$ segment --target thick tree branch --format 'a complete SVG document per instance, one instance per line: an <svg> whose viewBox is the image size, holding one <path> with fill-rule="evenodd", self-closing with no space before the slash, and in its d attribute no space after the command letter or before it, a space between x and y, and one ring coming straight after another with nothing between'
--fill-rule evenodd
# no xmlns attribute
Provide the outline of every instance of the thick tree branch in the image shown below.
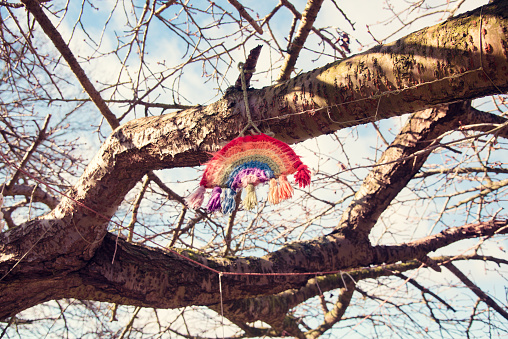
<svg viewBox="0 0 508 339"><path fill-rule="evenodd" d="M473 107L469 107L467 114L459 121L465 126L461 126L461 130L466 131L470 130L475 131L492 134L499 137L508 138L508 120L504 117L494 114L487 112L481 111Z"/></svg>
<svg viewBox="0 0 508 339"><path fill-rule="evenodd" d="M454 128L458 117L465 113L464 103L458 103L417 112L406 124L393 142L382 155L377 164L366 178L351 204L343 215L336 232L344 232L348 234L352 231L361 233L365 237L377 221L382 212L386 210L393 199L407 184L420 169L426 160L430 152L421 152L430 146L439 142L439 136L445 132Z"/></svg>
<svg viewBox="0 0 508 339"><path fill-rule="evenodd" d="M290 310L305 301L322 293L345 287L344 282L353 279L357 282L366 279L376 279L380 277L394 275L394 272L404 272L415 269L421 266L421 261L417 260L410 260L399 263L369 267L349 270L339 274L333 274L309 279L305 285L298 289L292 289L277 294L247 299L225 302L224 307L225 315L236 322L243 322L248 323L260 320L274 326L280 330L285 321L283 315L287 314ZM508 261L499 258L474 255L456 256L452 257L446 256L432 257L432 261L437 265L441 265L447 262L461 260L478 260L494 262L500 264L508 265ZM220 312L220 305L213 305L209 307ZM441 301L446 305L445 301Z"/></svg>
<svg viewBox="0 0 508 339"><path fill-rule="evenodd" d="M508 220L493 220L474 224L470 224L459 227L449 228L437 234L433 235L405 244L389 246L377 246L373 248L376 253L374 263L379 264L385 262L393 262L399 260L407 260L415 258L423 258L429 253L455 242L465 239L486 236L492 236L496 234L508 234Z"/></svg>

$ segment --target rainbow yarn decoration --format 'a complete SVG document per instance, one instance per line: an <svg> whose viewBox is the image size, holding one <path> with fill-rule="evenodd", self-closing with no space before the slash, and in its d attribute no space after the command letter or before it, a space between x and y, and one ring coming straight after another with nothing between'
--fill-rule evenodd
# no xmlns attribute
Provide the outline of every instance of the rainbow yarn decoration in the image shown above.
<svg viewBox="0 0 508 339"><path fill-rule="evenodd" d="M247 195L243 201L243 207L249 210L255 207L257 203L257 198L255 192L255 186L269 182L268 202L276 204L293 196L293 190L286 177L296 172L294 178L299 187L307 187L310 183L310 172L307 166L302 163L299 156L285 143L281 141L264 134L237 137L217 152L207 164L198 189L185 199L190 208L197 209L202 205L206 188L212 188L212 194L207 206L209 212L221 210L226 214L232 213L236 205L235 200L236 193L245 187Z"/></svg>

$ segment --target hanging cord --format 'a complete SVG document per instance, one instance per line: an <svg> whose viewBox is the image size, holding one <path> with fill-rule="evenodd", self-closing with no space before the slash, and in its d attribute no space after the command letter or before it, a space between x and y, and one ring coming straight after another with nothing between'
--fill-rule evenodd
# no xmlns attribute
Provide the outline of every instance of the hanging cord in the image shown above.
<svg viewBox="0 0 508 339"><path fill-rule="evenodd" d="M245 73L244 64L245 63L241 62L238 64L238 68L240 72L241 78L241 82L243 94L243 97L246 111L247 119L248 119L247 124L240 133L241 134L238 135L243 136L246 131L251 127L254 128L254 129L257 133L262 134L262 133L254 122L253 122L251 114L248 100L247 87L245 77ZM254 72L254 70L249 70L249 72Z"/></svg>
<svg viewBox="0 0 508 339"><path fill-rule="evenodd" d="M223 272L219 272L218 277L219 275L219 285L220 297L221 315L221 316L222 333L223 339L225 334L224 331L224 316L223 301L222 282Z"/></svg>

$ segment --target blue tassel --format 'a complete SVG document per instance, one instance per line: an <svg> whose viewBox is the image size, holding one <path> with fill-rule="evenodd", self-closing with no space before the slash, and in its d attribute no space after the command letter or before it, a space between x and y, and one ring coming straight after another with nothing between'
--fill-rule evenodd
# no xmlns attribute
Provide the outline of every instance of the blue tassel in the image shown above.
<svg viewBox="0 0 508 339"><path fill-rule="evenodd" d="M222 210L223 214L231 214L234 209L235 209L236 205L235 199L236 193L236 191L230 188L228 188L224 191L224 195L222 203Z"/></svg>

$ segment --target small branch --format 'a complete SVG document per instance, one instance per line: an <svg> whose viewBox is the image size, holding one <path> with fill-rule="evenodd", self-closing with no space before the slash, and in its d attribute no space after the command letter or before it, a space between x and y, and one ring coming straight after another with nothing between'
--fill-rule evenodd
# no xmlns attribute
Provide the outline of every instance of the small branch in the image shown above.
<svg viewBox="0 0 508 339"><path fill-rule="evenodd" d="M140 205L141 202L143 198L147 188L150 182L150 179L147 175L142 185L142 187L134 204L132 212L132 217L130 222L127 228L129 232L127 239L128 242L132 242L134 230L134 227L137 221L137 216Z"/></svg>
<svg viewBox="0 0 508 339"><path fill-rule="evenodd" d="M246 87L247 89L250 85L250 81L255 70L256 65L261 51L262 45L258 45L257 47L253 48L250 52L248 57L243 67L245 75L245 79ZM240 74L235 84L235 88L239 90L243 90L242 89L241 75Z"/></svg>
<svg viewBox="0 0 508 339"><path fill-rule="evenodd" d="M198 107L195 105L169 104L158 102L150 102L144 101L140 99L105 99L104 102L112 104L127 104L131 106L135 106L137 105L142 106L146 109L147 108L160 108L164 110L175 109L179 110L193 108ZM36 99L27 99L23 102L34 101L48 101L49 103L58 102L74 102L83 103L92 101L90 98L55 98L41 97ZM14 103L20 103L20 101L14 101Z"/></svg>
<svg viewBox="0 0 508 339"><path fill-rule="evenodd" d="M453 209L458 207L461 205L466 204L479 198L482 198L492 192L500 189L508 185L508 179L498 181L494 182L487 183L489 182L483 183L482 183L478 189L482 190L478 193L465 199L450 207L449 209Z"/></svg>
<svg viewBox="0 0 508 339"><path fill-rule="evenodd" d="M184 206L186 206L185 200L179 195L162 182L163 181L152 172L154 171L151 171L147 174L151 181L153 181L161 189L167 194L169 199L175 200ZM213 220L208 217L207 213L205 213L199 209L194 211L198 216L190 220L187 226L182 230L180 230L180 234L190 228L194 227L194 225L206 217L212 223L217 224Z"/></svg>
<svg viewBox="0 0 508 339"><path fill-rule="evenodd" d="M476 313L479 305L481 301L481 298L478 298L473 307L469 321L468 326L466 330L466 334L468 339L470 338L470 331L473 324Z"/></svg>
<svg viewBox="0 0 508 339"><path fill-rule="evenodd" d="M322 309L325 314L329 312L328 308L326 302L327 304L327 302L323 294L321 293L320 292L319 298L321 306Z"/></svg>
<svg viewBox="0 0 508 339"><path fill-rule="evenodd" d="M460 174L481 173L508 174L508 169L504 168L484 167L467 167L463 168L447 168L429 169L419 173L414 176L414 178L423 178L439 174L447 174L456 175Z"/></svg>
<svg viewBox="0 0 508 339"><path fill-rule="evenodd" d="M371 122L371 124L374 128L376 131L378 136L383 142L386 146L389 146L389 144L387 140L385 139L376 123L375 122Z"/></svg>
<svg viewBox="0 0 508 339"><path fill-rule="evenodd" d="M160 178L151 171L147 174L149 179L159 186L168 196L168 198L177 201L185 206L185 202L183 198L175 192L168 187L168 186L164 184Z"/></svg>
<svg viewBox="0 0 508 339"><path fill-rule="evenodd" d="M464 274L455 266L450 262L443 264L451 272L463 283L484 302L490 307L497 311L497 312L507 320L508 320L508 313L503 307L499 305L489 296L484 292L477 286Z"/></svg>
<svg viewBox="0 0 508 339"><path fill-rule="evenodd" d="M0 187L0 191L3 191L3 196L14 196L19 195L27 197L33 196L33 201L42 203L46 205L51 209L53 209L59 203L59 199L51 195L47 192L43 190L40 186L34 185L14 185L9 189L2 184Z"/></svg>
<svg viewBox="0 0 508 339"><path fill-rule="evenodd" d="M423 258L429 253L453 243L466 239L475 238L486 236L492 236L496 234L508 234L508 220L492 220L473 224L468 224L463 226L446 229L439 233L407 243L403 244L387 246L375 246L373 249L376 254L376 259L373 264L382 263L390 263L399 261L410 260L416 258Z"/></svg>
<svg viewBox="0 0 508 339"><path fill-rule="evenodd" d="M107 121L113 130L117 128L120 125L116 116L112 113L99 93L95 88L85 73L81 66L64 40L58 31L43 11L38 1L34 0L21 0L28 11L32 14L43 30L66 61L82 86L101 113Z"/></svg>
<svg viewBox="0 0 508 339"><path fill-rule="evenodd" d="M24 6L22 3L10 3L6 1L0 1L0 6L2 6L12 8L20 8Z"/></svg>
<svg viewBox="0 0 508 339"><path fill-rule="evenodd" d="M112 305L111 312L111 316L109 322L118 321L117 317L117 313L119 306L120 305L116 303Z"/></svg>
<svg viewBox="0 0 508 339"><path fill-rule="evenodd" d="M236 194L235 199L235 208L232 212L228 220L228 223L226 231L225 240L224 254L222 255L226 256L230 254L231 250L232 231L233 229L234 223L236 216L241 200L241 191Z"/></svg>
<svg viewBox="0 0 508 339"><path fill-rule="evenodd" d="M169 248L173 247L177 240L180 234L181 228L185 219L186 212L187 210L187 206L185 205L183 205L182 209L178 218L177 225L174 230L173 237L169 245L168 246Z"/></svg>
<svg viewBox="0 0 508 339"><path fill-rule="evenodd" d="M438 300L443 304L450 310L451 310L456 313L456 310L450 305L440 297L436 294L420 284L414 279L413 278L409 278L405 275L401 273L395 273L394 275L400 278L405 281L406 280L422 292L422 294L428 294L432 296Z"/></svg>
<svg viewBox="0 0 508 339"><path fill-rule="evenodd" d="M263 34L263 30L262 29L256 22L248 13L242 4L241 4L236 0L228 0L228 2L236 8L239 12L242 18L243 17L259 34Z"/></svg>
<svg viewBox="0 0 508 339"><path fill-rule="evenodd" d="M289 79L294 68L300 52L303 47L323 2L323 0L309 0L301 18L301 22L296 35L291 45L288 55L287 55L279 77L279 81L285 81Z"/></svg>
<svg viewBox="0 0 508 339"><path fill-rule="evenodd" d="M162 6L153 13L158 17L162 14L161 13L175 3L176 3L176 0L170 0L161 5Z"/></svg>
<svg viewBox="0 0 508 339"><path fill-rule="evenodd" d="M299 20L300 18L301 20L301 14L299 17L295 15L292 22L288 35L287 40L287 48L286 46L287 51L289 51L291 47L291 44L293 40L294 30L295 32L297 24Z"/></svg>
<svg viewBox="0 0 508 339"><path fill-rule="evenodd" d="M353 30L355 30L354 26L355 24L349 19L345 13L338 5L335 0L332 0L332 2L335 6L336 8L341 14L344 18L350 25Z"/></svg>
<svg viewBox="0 0 508 339"><path fill-rule="evenodd" d="M31 156L35 151L38 146L44 141L47 136L46 131L50 119L52 115L48 114L45 119L42 129L41 128L37 137L33 143L27 151L21 162L9 183L7 185L5 190L10 191L13 186L17 181L22 172L21 171L26 165L29 160Z"/></svg>
<svg viewBox="0 0 508 339"><path fill-rule="evenodd" d="M355 284L352 280L348 280L345 287L339 288L339 296L332 310L325 314L325 318L323 323L315 329L310 331L306 333L306 338L310 338L314 339L319 337L334 325L340 321L351 301L353 294L355 290Z"/></svg>
<svg viewBox="0 0 508 339"><path fill-rule="evenodd" d="M141 307L136 307L134 312L129 322L124 329L121 334L119 338L119 339L123 339L131 329L135 319L141 309Z"/></svg>

